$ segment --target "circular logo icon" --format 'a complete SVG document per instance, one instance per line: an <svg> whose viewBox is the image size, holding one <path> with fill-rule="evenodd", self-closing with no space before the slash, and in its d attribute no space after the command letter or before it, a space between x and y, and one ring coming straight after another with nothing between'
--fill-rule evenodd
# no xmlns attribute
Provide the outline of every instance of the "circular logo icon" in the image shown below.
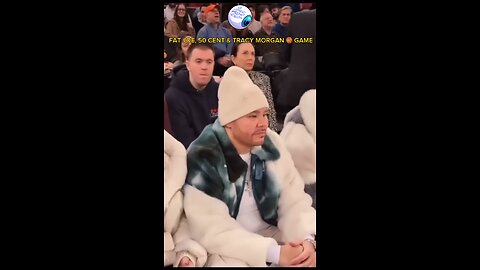
<svg viewBox="0 0 480 270"><path fill-rule="evenodd" d="M291 37L287 37L286 40L287 43L290 44L291 44L293 40L292 39Z"/></svg>
<svg viewBox="0 0 480 270"><path fill-rule="evenodd" d="M241 5L237 5L230 10L228 14L228 20L231 26L239 30L245 29L252 21L252 15L250 9L245 6Z"/></svg>

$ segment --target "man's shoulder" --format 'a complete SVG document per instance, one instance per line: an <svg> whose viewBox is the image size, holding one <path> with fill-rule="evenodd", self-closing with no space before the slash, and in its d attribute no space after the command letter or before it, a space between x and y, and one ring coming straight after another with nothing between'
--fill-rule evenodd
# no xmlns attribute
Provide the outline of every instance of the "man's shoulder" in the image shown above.
<svg viewBox="0 0 480 270"><path fill-rule="evenodd" d="M169 107L174 106L176 106L180 104L183 104L186 99L189 99L189 95L188 95L183 91L175 86L169 86L166 91L164 95L164 96L168 103Z"/></svg>
<svg viewBox="0 0 480 270"><path fill-rule="evenodd" d="M203 159L210 161L214 159L214 157L218 157L219 153L219 142L215 139L215 135L212 128L212 124L208 124L204 129L198 137L192 142L188 148L187 152L187 156L191 159L196 160L194 161L199 161Z"/></svg>

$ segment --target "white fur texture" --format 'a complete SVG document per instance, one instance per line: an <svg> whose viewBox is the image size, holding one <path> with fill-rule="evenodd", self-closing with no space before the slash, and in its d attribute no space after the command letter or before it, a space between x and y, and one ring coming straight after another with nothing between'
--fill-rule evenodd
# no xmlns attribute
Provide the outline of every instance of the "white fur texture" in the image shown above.
<svg viewBox="0 0 480 270"><path fill-rule="evenodd" d="M177 266L181 258L185 255L191 259L195 266L203 266L206 261L206 250L196 242L191 240L187 222L183 210L183 196L181 189L185 181L187 172L186 159L186 151L182 144L175 139L168 133L164 130L164 265L172 265Z"/></svg>
<svg viewBox="0 0 480 270"><path fill-rule="evenodd" d="M239 260L246 263L250 266L265 266L267 250L271 244L276 242L273 238L269 238L247 231L229 215L228 209L225 203L202 192L192 186L186 185L184 201L185 212L191 227L192 237L208 250L208 254L216 254ZM282 233L282 239L286 242L303 239L307 235L316 234L316 211L311 207L312 201L311 197L304 192L304 183L294 166L290 156L278 134L268 129L267 133L280 152L281 157L276 161L270 161L266 164L268 172L275 174L281 190L278 213L279 217L278 227Z"/></svg>
<svg viewBox="0 0 480 270"><path fill-rule="evenodd" d="M316 183L316 129L315 102L316 90L308 90L302 97L299 105L286 115L284 127L280 135L283 139L287 148L293 159L295 166L302 177L305 184L311 184ZM299 111L305 124L303 125L291 121L293 115L297 114Z"/></svg>

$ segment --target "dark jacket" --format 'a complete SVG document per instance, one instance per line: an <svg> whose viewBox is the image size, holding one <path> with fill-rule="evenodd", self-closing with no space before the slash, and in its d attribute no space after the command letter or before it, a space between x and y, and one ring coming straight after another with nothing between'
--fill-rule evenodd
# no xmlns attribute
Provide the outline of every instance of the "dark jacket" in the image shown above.
<svg viewBox="0 0 480 270"><path fill-rule="evenodd" d="M301 97L306 90L317 89L316 78L316 22L316 10L305 10L300 12L294 13L288 27L288 36L293 38L298 37L313 37L313 44L301 43L283 44L284 48L284 59L289 62L288 68L280 72L276 77L275 84L279 91L277 101L279 105L294 107L298 105Z"/></svg>
<svg viewBox="0 0 480 270"><path fill-rule="evenodd" d="M168 108L165 97L164 98L164 130L168 132L169 134L173 136L173 132L171 126L170 118Z"/></svg>
<svg viewBox="0 0 480 270"><path fill-rule="evenodd" d="M281 49L279 43L258 43L254 42L255 50L255 55L258 56L262 56L267 53L270 52L276 52L280 53ZM277 32L271 31L273 32L269 35L265 32L263 28L262 28L254 34L255 39L256 38L277 38L278 36Z"/></svg>
<svg viewBox="0 0 480 270"><path fill-rule="evenodd" d="M201 91L197 91L192 85L189 80L189 71L185 68L177 71L170 85L165 94L165 96L168 106L172 129L176 139L182 143L187 148L193 140L198 137L206 125L213 123L217 119L218 99L218 84L212 78L206 88Z"/></svg>

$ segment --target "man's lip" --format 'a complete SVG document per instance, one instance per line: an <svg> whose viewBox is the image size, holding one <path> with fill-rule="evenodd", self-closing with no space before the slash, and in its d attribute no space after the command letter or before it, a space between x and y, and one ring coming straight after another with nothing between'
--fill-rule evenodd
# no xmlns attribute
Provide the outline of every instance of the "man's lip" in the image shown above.
<svg viewBox="0 0 480 270"><path fill-rule="evenodd" d="M259 131L254 133L254 135L266 135L266 130L264 131Z"/></svg>

